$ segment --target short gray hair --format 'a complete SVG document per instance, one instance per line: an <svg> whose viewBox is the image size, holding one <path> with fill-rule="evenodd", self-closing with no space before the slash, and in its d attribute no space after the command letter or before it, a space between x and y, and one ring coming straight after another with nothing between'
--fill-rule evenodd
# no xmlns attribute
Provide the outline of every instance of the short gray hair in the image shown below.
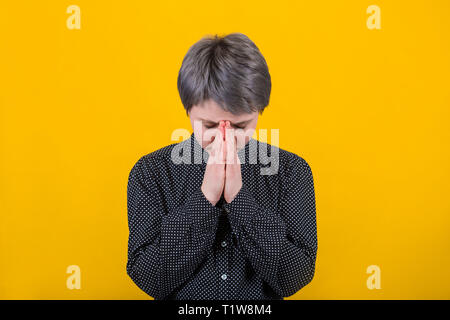
<svg viewBox="0 0 450 320"><path fill-rule="evenodd" d="M232 33L223 37L207 35L190 47L184 58L178 75L177 84L181 99L187 114L193 106L201 103L206 100L211 99L221 106L223 110L230 112L237 115L257 111L261 114L269 103L271 88L271 79L266 61L256 45L245 35L241 33Z"/></svg>

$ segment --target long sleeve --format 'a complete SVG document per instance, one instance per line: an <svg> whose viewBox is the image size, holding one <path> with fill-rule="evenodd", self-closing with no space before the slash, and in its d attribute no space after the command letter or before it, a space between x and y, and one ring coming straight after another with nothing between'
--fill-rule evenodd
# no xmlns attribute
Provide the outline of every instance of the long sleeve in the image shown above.
<svg viewBox="0 0 450 320"><path fill-rule="evenodd" d="M155 176L150 168L151 175L145 175L143 168L150 165L141 158L130 171L127 189L127 202L129 231L127 273L139 288L156 299L165 299L170 298L172 292L190 278L205 258L214 241L220 209L212 205L204 196L199 186L187 196L185 203L171 212L166 212L163 198L163 189L158 184Z"/></svg>
<svg viewBox="0 0 450 320"><path fill-rule="evenodd" d="M316 215L314 187L312 172L307 162L297 155L293 155L289 166L287 183L284 187L284 192L280 201L279 212L273 212L260 205L249 190L244 184L232 202L225 205L229 218L230 224L236 237L239 248L250 262L256 273L266 282L281 296L286 297L292 295L310 282L314 278L317 247Z"/></svg>

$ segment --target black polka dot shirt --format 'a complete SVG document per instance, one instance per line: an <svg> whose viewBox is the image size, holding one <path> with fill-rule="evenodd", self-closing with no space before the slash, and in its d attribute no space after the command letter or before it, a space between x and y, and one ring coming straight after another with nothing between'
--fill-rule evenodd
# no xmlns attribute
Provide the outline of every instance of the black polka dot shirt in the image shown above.
<svg viewBox="0 0 450 320"><path fill-rule="evenodd" d="M241 190L229 204L223 198L214 206L206 199L201 190L208 154L200 145L192 132L189 139L169 145L141 157L132 168L128 176L127 202L129 234L126 272L138 287L156 300L169 299L195 300L200 299L214 300L243 299L282 299L295 293L310 282L314 277L317 247L315 196L312 172L307 162L300 156L252 138L238 153L240 159L243 184ZM256 149L257 158L265 161L250 161L250 155ZM274 157L272 163L267 163L267 157L275 155L278 150L278 157Z"/></svg>

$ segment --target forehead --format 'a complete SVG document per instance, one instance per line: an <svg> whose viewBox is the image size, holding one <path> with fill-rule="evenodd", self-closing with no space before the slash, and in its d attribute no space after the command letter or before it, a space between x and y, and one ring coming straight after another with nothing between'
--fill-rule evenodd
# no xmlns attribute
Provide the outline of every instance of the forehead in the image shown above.
<svg viewBox="0 0 450 320"><path fill-rule="evenodd" d="M228 120L232 123L236 123L253 120L257 112L251 113L245 113L238 115L233 114L222 109L218 104L211 100L209 100L197 105L193 106L190 111L190 117L194 120L200 120L207 121L217 123L222 120Z"/></svg>

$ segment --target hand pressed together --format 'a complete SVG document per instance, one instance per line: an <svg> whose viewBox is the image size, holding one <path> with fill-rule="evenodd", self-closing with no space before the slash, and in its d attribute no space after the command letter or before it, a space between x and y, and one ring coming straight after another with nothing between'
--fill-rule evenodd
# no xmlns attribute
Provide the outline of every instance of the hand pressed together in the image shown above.
<svg viewBox="0 0 450 320"><path fill-rule="evenodd" d="M206 166L203 182L201 189L206 198L214 205L219 201L222 194L224 195L224 199L228 203L232 202L235 197L239 192L242 186L241 164L237 152L237 142L234 129L231 128L229 121L221 121L212 143L205 148L209 155L208 162Z"/></svg>

